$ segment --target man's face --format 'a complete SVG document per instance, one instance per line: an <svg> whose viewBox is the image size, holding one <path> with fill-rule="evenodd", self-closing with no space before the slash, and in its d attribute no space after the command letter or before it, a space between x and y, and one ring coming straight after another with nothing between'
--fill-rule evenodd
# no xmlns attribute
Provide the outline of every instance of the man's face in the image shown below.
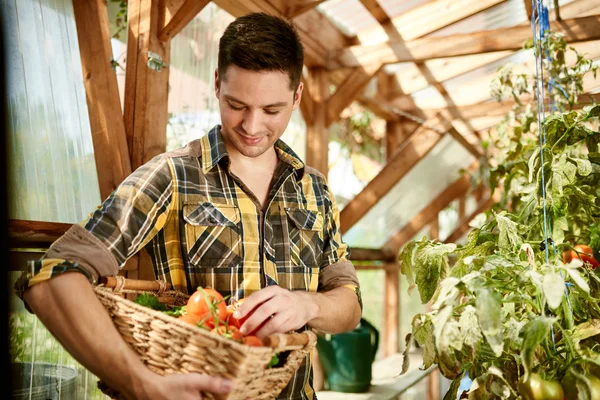
<svg viewBox="0 0 600 400"><path fill-rule="evenodd" d="M292 112L298 108L303 87L302 82L295 94L290 88L289 74L277 71L264 71L258 72L247 70L233 65L227 68L225 80L221 79L215 70L215 92L219 102L222 126L222 132L230 153L234 149L246 157L258 157L271 148L284 132L290 120Z"/></svg>

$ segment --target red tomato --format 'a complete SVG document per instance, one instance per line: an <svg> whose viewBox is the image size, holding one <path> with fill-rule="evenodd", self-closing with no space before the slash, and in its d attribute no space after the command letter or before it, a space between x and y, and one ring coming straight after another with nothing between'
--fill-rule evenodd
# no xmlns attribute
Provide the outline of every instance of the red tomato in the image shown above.
<svg viewBox="0 0 600 400"><path fill-rule="evenodd" d="M229 325L232 325L238 328L240 328L243 323L247 318L248 316L239 320L234 317L233 318L233 313L237 310L246 299L247 298L243 298L233 302L231 305L227 306L227 321Z"/></svg>
<svg viewBox="0 0 600 400"><path fill-rule="evenodd" d="M244 345L245 344L251 346L257 347L261 347L265 345L264 344L261 339L256 336L251 335L243 338Z"/></svg>
<svg viewBox="0 0 600 400"><path fill-rule="evenodd" d="M572 258L577 258L581 259L585 263L591 264L593 270L599 265L598 261L593 257L593 251L590 246L581 244L577 244L579 245L574 246L574 250L572 250Z"/></svg>
<svg viewBox="0 0 600 400"><path fill-rule="evenodd" d="M193 325L197 326L197 325L200 320L199 316L198 316L194 314L185 314L183 315L178 317L178 319Z"/></svg>
<svg viewBox="0 0 600 400"><path fill-rule="evenodd" d="M211 315L209 316L216 317L223 322L227 318L227 313L226 305L222 295L212 288L201 288L199 287L188 300L186 307L186 312L189 314L194 314L199 316L206 321L206 316Z"/></svg>
<svg viewBox="0 0 600 400"><path fill-rule="evenodd" d="M221 325L218 328L214 328L210 331L224 337L230 338L237 341L241 341L243 340L243 336L239 330L239 329L234 326L230 325L229 326Z"/></svg>

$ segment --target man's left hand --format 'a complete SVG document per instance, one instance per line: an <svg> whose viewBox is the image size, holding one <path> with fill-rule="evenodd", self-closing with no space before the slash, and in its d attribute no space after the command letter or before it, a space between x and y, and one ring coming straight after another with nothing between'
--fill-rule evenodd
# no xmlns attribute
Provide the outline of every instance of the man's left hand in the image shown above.
<svg viewBox="0 0 600 400"><path fill-rule="evenodd" d="M315 298L318 294L299 291L293 292L278 286L270 286L252 294L244 301L234 315L235 319L243 319L247 317L240 329L242 334L247 335L251 333L262 339L274 333L286 333L301 328L318 315L318 306Z"/></svg>

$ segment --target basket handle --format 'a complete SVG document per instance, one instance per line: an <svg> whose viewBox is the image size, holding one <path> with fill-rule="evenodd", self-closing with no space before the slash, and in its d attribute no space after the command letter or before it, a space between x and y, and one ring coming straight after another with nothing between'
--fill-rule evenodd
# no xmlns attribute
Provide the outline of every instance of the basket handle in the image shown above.
<svg viewBox="0 0 600 400"><path fill-rule="evenodd" d="M160 292L171 289L171 284L167 282L155 280L156 281L141 280L125 278L121 276L104 276L100 278L100 283L104 285L104 287L114 289L116 288L116 291L126 290L139 291L145 291Z"/></svg>
<svg viewBox="0 0 600 400"><path fill-rule="evenodd" d="M264 339L263 342L265 346L270 347L274 349L282 350L294 348L302 348L306 346L309 342L309 336L303 332L301 333L275 334L269 336Z"/></svg>

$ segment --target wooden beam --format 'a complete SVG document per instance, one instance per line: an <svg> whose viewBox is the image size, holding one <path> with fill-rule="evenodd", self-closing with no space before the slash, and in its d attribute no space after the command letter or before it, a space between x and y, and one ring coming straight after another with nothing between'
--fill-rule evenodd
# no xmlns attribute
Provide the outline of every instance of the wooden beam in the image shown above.
<svg viewBox="0 0 600 400"><path fill-rule="evenodd" d="M357 67L337 89L335 93L331 97L328 106L328 113L327 126L338 120L341 112L353 102L370 81L377 73L381 67L380 65L369 65L371 66Z"/></svg>
<svg viewBox="0 0 600 400"><path fill-rule="evenodd" d="M396 254L391 252L380 249L369 249L352 247L350 250L350 255L349 259L352 261L391 261L395 260Z"/></svg>
<svg viewBox="0 0 600 400"><path fill-rule="evenodd" d="M295 17L294 22L296 25L305 50L305 65L308 67L323 67L326 63L326 57L329 51L337 48L344 47L349 41L333 23L325 16L321 14L318 10L313 9L305 12ZM212 0L216 5L233 16L238 17L253 12L264 12L275 15L284 16L287 9L286 0Z"/></svg>
<svg viewBox="0 0 600 400"><path fill-rule="evenodd" d="M532 2L531 0L523 0L524 2L525 7L528 20L531 21L533 11Z"/></svg>
<svg viewBox="0 0 600 400"><path fill-rule="evenodd" d="M66 232L73 224L67 223L63 223L40 221L22 220L8 219L8 226L9 245L12 247L17 247L34 243L40 245L49 246Z"/></svg>
<svg viewBox="0 0 600 400"><path fill-rule="evenodd" d="M392 21L385 11L380 5L378 0L359 0L371 14L382 26Z"/></svg>
<svg viewBox="0 0 600 400"><path fill-rule="evenodd" d="M99 184L101 199L107 198L114 190L132 171L131 166L125 128L121 108L118 86L115 73L111 67L112 54L106 2L102 0L74 0L73 5L86 94L88 112Z"/></svg>
<svg viewBox="0 0 600 400"><path fill-rule="evenodd" d="M305 122L307 126L313 125L315 120L315 115L316 103L308 89L308 82L304 81L304 88L301 99L300 104L300 109Z"/></svg>
<svg viewBox="0 0 600 400"><path fill-rule="evenodd" d="M498 102L494 100L469 105L432 109L418 109L425 114L426 118L432 118L439 114L447 110L454 110L466 119L472 119L487 116L502 116L507 114L516 105L515 100L508 99L502 102ZM586 93L578 96L578 102L574 105L573 109L580 109L587 105L600 102L600 93L592 94ZM522 103L526 105L532 103L533 99L522 98ZM382 107L388 107L393 110L393 106L389 104L381 104ZM410 113L413 110L403 110Z"/></svg>
<svg viewBox="0 0 600 400"><path fill-rule="evenodd" d="M285 11L285 15L288 19L292 19L299 16L323 3L328 0L309 0L302 2L298 2L288 7L289 8Z"/></svg>
<svg viewBox="0 0 600 400"><path fill-rule="evenodd" d="M470 229L469 223L479 214L485 211L499 201L500 197L499 190L496 190L493 196L488 196L483 202L482 201L474 212L459 222L458 226L445 240L444 238L444 243L453 243L457 241L465 235Z"/></svg>
<svg viewBox="0 0 600 400"><path fill-rule="evenodd" d="M450 125L448 132L449 134L477 159L484 157L480 150L475 147L474 145L467 141L461 133L457 131L455 127L451 125L450 121L445 118L441 112L435 116L441 121L444 121L445 123Z"/></svg>
<svg viewBox="0 0 600 400"><path fill-rule="evenodd" d="M307 124L306 147L306 164L316 169L326 177L328 176L328 155L329 133L327 126L327 110L329 107L329 72L322 68L311 68L309 71L309 81L315 95L314 102L314 108L312 124Z"/></svg>
<svg viewBox="0 0 600 400"><path fill-rule="evenodd" d="M164 42L170 40L188 24L192 21L195 16L211 1L209 0L163 0L160 4L160 32L158 36L159 40Z"/></svg>
<svg viewBox="0 0 600 400"><path fill-rule="evenodd" d="M381 251L389 252L393 254L398 253L400 249L420 231L437 218L439 213L445 208L455 199L466 194L470 187L470 178L469 174L465 174L449 186L432 201L416 214L409 223L405 225L402 229L386 242Z"/></svg>
<svg viewBox="0 0 600 400"><path fill-rule="evenodd" d="M383 357L388 357L399 352L399 332L400 310L400 291L399 282L400 284L399 266L397 262L389 264L385 270L384 295L384 310L382 348Z"/></svg>
<svg viewBox="0 0 600 400"><path fill-rule="evenodd" d="M137 168L157 155L166 151L166 130L168 118L168 112L167 105L168 99L169 67L163 67L158 70L152 69L149 65L150 52L160 57L163 63L168 64L170 60L170 41L162 42L158 39L158 27L159 11L158 2L150 0L128 0L128 15L129 31L128 35L125 98L124 110L125 122L132 168Z"/></svg>
<svg viewBox="0 0 600 400"><path fill-rule="evenodd" d="M368 183L366 187L341 210L340 217L340 228L343 233L347 232L352 226L366 214L368 210L378 202L403 177L424 157L429 153L441 139L442 135L428 128L420 128L412 137L403 144L401 148L372 181ZM447 125L442 129L448 129Z"/></svg>
<svg viewBox="0 0 600 400"><path fill-rule="evenodd" d="M531 36L531 28L527 25L497 29L465 34L460 34L442 37L424 38L406 42L394 41L368 46L352 46L348 48L330 53L328 68L351 67L373 64L379 62L383 64L422 61L431 59L508 50L518 50L522 48L523 42ZM562 32L566 41L572 43L600 39L600 15L551 22L551 29L556 32Z"/></svg>

